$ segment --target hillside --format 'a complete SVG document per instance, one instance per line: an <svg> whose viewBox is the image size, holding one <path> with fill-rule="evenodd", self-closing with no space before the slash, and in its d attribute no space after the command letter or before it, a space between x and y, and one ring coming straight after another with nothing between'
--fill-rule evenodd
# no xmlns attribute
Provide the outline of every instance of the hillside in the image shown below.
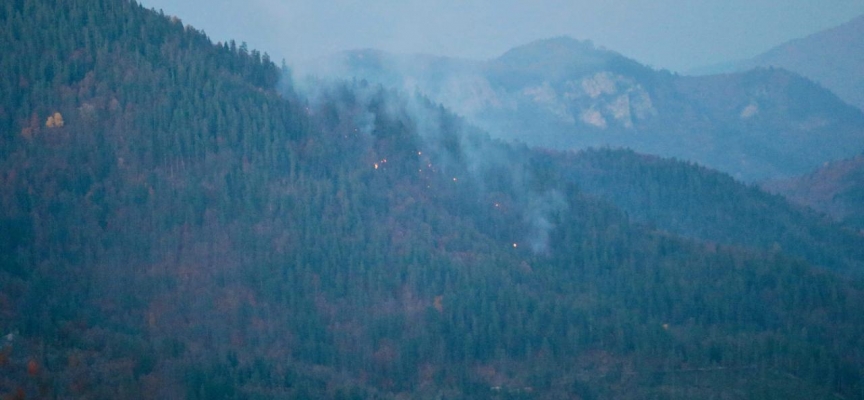
<svg viewBox="0 0 864 400"><path fill-rule="evenodd" d="M744 186L727 175L688 163L638 154L628 151L594 150L577 153L564 164L565 168L584 191L612 202L635 220L680 235L718 244L755 248L765 251L779 251L805 259L812 264L854 274L864 271L864 237L856 230L841 228L830 219L809 210L789 204L786 199L764 192L755 186Z"/></svg>
<svg viewBox="0 0 864 400"><path fill-rule="evenodd" d="M788 179L764 182L760 186L767 191L782 195L795 203L806 206L823 213L856 229L864 230L864 156L857 157L830 163L808 174Z"/></svg>
<svg viewBox="0 0 864 400"><path fill-rule="evenodd" d="M698 77L685 77L651 69L612 51L596 48L590 43L564 37L530 43L514 49L495 59L479 62L424 56L402 56L370 51L344 53L298 69L319 75L361 79L424 93L498 137L556 149L577 149L608 146L630 148L640 152L688 160L728 173L741 180L750 181L793 176L804 173L826 162L851 156L864 149L864 114L812 82L781 69L762 69L733 74Z"/></svg>
<svg viewBox="0 0 864 400"><path fill-rule="evenodd" d="M619 165L639 164L637 155L611 153L605 160L499 142L432 101L363 82L290 82L265 54L234 43L214 44L196 29L125 0L23 0L0 5L0 65L5 72L0 81L0 394L10 398L298 399L707 398L853 398L864 390L864 318L857 308L864 300L862 282L793 252L696 240L628 215L626 203L588 187L591 167L614 176ZM703 173L738 190L742 187L723 174ZM657 185L672 179L664 169L653 169ZM672 162L672 173L697 168ZM841 247L840 252L854 259L854 250Z"/></svg>
<svg viewBox="0 0 864 400"><path fill-rule="evenodd" d="M713 68L714 71L741 71L757 67L777 67L793 71L816 82L835 93L844 101L860 109L864 109L864 14L851 20L845 24L779 45L751 59L736 62L720 67Z"/></svg>

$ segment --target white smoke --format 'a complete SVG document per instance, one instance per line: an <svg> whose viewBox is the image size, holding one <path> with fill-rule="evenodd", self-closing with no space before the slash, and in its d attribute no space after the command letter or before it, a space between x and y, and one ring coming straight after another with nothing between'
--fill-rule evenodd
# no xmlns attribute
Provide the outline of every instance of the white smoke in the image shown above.
<svg viewBox="0 0 864 400"><path fill-rule="evenodd" d="M509 144L491 139L489 135L439 105L433 104L419 92L409 94L362 82L336 81L307 77L294 84L295 92L315 110L328 107L334 108L341 118L349 117L352 128L364 135L371 135L376 129L381 113L386 119L402 121L421 138L419 150L444 177L460 182L471 182L476 193L483 197L487 192L487 180L490 175L505 173L513 200L510 210L517 213L525 228L520 237L509 238L514 242L522 244L536 254L548 254L550 250L550 235L556 227L556 215L567 211L567 203L562 193L554 188L536 184L530 161L531 151L521 144Z"/></svg>

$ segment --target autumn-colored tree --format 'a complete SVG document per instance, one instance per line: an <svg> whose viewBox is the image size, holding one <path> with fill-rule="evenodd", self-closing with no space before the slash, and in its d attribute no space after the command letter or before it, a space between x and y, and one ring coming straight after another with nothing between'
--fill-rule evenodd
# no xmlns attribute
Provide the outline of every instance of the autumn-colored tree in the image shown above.
<svg viewBox="0 0 864 400"><path fill-rule="evenodd" d="M4 399L15 400L25 400L27 396L26 397L26 393L24 389L19 387L12 393L4 397Z"/></svg>
<svg viewBox="0 0 864 400"><path fill-rule="evenodd" d="M32 139L33 135L37 132L40 126L39 122L39 118L37 113L33 112L29 118L29 122L22 127L21 136L28 140Z"/></svg>
<svg viewBox="0 0 864 400"><path fill-rule="evenodd" d="M64 121L62 116L59 112L55 112L53 115L49 116L46 122L46 127L51 128L58 128L64 126Z"/></svg>
<svg viewBox="0 0 864 400"><path fill-rule="evenodd" d="M34 377L38 376L41 370L41 368L39 364L36 360L32 359L30 359L27 364L27 372L29 376Z"/></svg>
<svg viewBox="0 0 864 400"><path fill-rule="evenodd" d="M443 304L443 297L444 296L440 295L435 297L434 302L434 307L439 313L443 313L444 309Z"/></svg>

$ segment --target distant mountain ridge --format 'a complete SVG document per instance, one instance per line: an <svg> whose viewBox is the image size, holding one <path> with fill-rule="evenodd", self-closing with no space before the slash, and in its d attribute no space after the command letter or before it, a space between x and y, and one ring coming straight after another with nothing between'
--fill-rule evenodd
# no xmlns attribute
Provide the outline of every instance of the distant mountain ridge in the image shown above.
<svg viewBox="0 0 864 400"><path fill-rule="evenodd" d="M345 52L313 65L299 68L321 76L363 79L406 90L422 92L498 137L558 149L612 146L632 148L637 151L693 161L728 173L745 181L792 176L806 172L826 162L851 156L864 148L864 114L814 83L782 69L767 68L740 73L698 77L679 76L666 71L657 71L612 51L597 48L589 42L561 37L528 43L489 61L454 60L442 57L396 55L375 51Z"/></svg>
<svg viewBox="0 0 864 400"><path fill-rule="evenodd" d="M741 71L757 67L776 67L785 68L815 81L837 94L841 99L859 108L864 110L864 14L841 25L801 38L795 39L775 47L751 59L728 63L703 69L705 71L722 72Z"/></svg>

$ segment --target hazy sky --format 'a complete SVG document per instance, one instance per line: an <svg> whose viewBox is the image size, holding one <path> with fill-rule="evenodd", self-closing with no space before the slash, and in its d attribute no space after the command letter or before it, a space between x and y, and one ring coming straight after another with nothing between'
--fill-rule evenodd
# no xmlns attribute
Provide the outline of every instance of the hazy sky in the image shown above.
<svg viewBox="0 0 864 400"><path fill-rule="evenodd" d="M373 48L402 53L424 53L480 59L494 58L512 47L538 39L564 35L585 39L655 67L681 71L704 65L751 57L785 41L838 25L864 13L864 0L570 0L465 0L461 1L409 0L335 0L327 1L305 0L140 0L145 7L163 10L204 31L215 41L233 39L270 54L275 61L284 58L289 62L316 57L347 49Z"/></svg>

